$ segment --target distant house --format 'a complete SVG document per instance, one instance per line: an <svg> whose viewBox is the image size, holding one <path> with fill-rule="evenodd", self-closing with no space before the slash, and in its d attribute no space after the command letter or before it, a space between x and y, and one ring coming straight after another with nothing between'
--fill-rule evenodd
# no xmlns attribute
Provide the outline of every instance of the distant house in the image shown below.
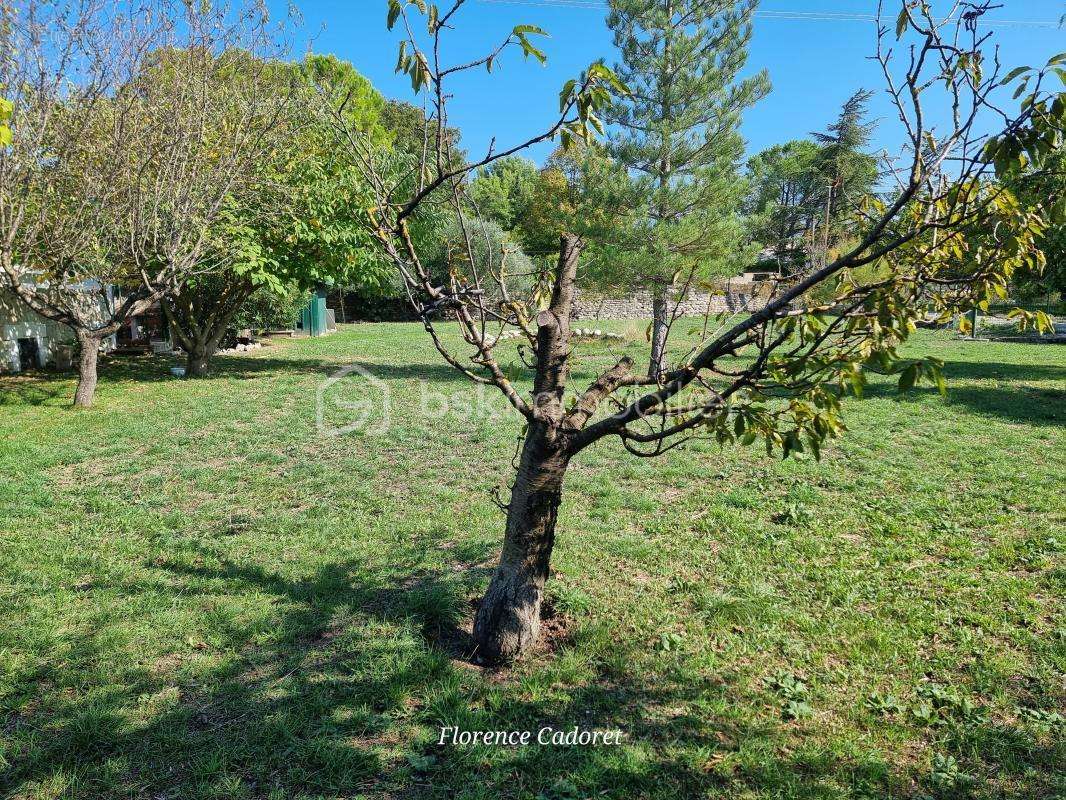
<svg viewBox="0 0 1066 800"><path fill-rule="evenodd" d="M52 365L64 369L69 367L74 353L76 339L74 333L68 326L41 317L10 291L0 290L0 372L17 372ZM86 286L83 290L88 303L100 304L99 294L95 290L99 288ZM114 339L104 341L104 350L111 350L114 346Z"/></svg>

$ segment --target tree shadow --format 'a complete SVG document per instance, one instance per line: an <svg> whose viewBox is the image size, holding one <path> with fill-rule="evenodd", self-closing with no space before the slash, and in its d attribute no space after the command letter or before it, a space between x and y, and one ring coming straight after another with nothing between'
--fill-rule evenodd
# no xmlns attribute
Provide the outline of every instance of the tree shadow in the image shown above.
<svg viewBox="0 0 1066 800"><path fill-rule="evenodd" d="M418 363L399 365L374 363L354 358L349 361L331 361L327 359L227 356L214 359L207 375L188 380L200 381L231 380L252 380L272 375L313 376L325 380L351 364L359 364L376 378L392 381L424 381L428 383L474 385L448 364ZM0 376L0 406L69 405L73 397L73 384L77 379L77 373L43 371L15 376ZM116 384L172 382L178 384L184 380L171 374L170 368L184 364L167 356L144 355L140 356L119 356L102 360L100 366L98 392Z"/></svg>
<svg viewBox="0 0 1066 800"><path fill-rule="evenodd" d="M450 680L455 671L451 653L433 642L470 644L456 628L468 581L483 578L480 568L442 573L414 569L390 584L366 579L365 565L353 561L329 564L307 579L286 578L251 564L238 564L192 546L170 561L153 565L159 585L99 586L102 591L120 591L130 599L165 585L177 594L196 592L209 601L212 595L271 595L285 610L272 622L268 644L246 627L232 624L214 632L210 643L196 643L208 653L237 654L208 669L183 671L181 662L145 665L131 671L121 685L91 692L92 665L102 658L108 631L123 624L120 616L96 616L78 631L63 634L61 661L51 660L23 680L17 692L5 698L5 706L18 708L4 722L6 768L0 775L0 791L15 794L71 776L70 797L177 797L266 795L272 788L292 792L353 791L379 779L383 769L382 742L394 736L392 721L407 710L412 698ZM382 635L381 626L420 631L416 637ZM160 704L159 711L133 723L146 704Z"/></svg>
<svg viewBox="0 0 1066 800"><path fill-rule="evenodd" d="M947 395L943 402L949 405L962 405L982 415L1038 426L1060 426L1066 418L1066 367L1043 365L953 361L945 363L944 372L947 382ZM870 383L865 393L867 397L892 399L899 403L938 402L939 392L934 388L923 384L905 393L900 393L892 379ZM995 381L1012 382L1009 386L977 385L964 381Z"/></svg>
<svg viewBox="0 0 1066 800"><path fill-rule="evenodd" d="M1033 382L1051 380L1066 381L1066 367L1046 364L1025 364L985 361L947 361L944 367L944 374L949 379L1029 381Z"/></svg>
<svg viewBox="0 0 1066 800"><path fill-rule="evenodd" d="M62 387L51 373L35 373L27 376L0 376L0 406L50 406L68 404L72 401L72 393L65 391L66 387Z"/></svg>

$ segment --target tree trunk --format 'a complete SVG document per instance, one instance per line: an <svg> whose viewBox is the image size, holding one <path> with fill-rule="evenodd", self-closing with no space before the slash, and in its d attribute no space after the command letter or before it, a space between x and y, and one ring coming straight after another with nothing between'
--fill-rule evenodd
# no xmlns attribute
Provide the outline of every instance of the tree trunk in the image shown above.
<svg viewBox="0 0 1066 800"><path fill-rule="evenodd" d="M100 347L100 340L95 337L85 333L78 333L78 340L80 349L79 366L79 379L74 398L74 406L78 408L87 408L92 405L98 380L98 359Z"/></svg>
<svg viewBox="0 0 1066 800"><path fill-rule="evenodd" d="M553 445L548 427L535 421L529 425L508 507L505 538L499 564L477 612L474 627L474 636L477 646L475 657L481 663L495 663L511 661L529 649L537 640L544 586L549 574L549 567L564 476L569 456L565 450Z"/></svg>
<svg viewBox="0 0 1066 800"><path fill-rule="evenodd" d="M568 375L569 337L575 278L582 245L578 237L565 233L561 238L556 280L549 308L537 314L537 369L533 387L533 404L507 512L505 538L500 561L476 615L473 634L478 647L474 656L484 664L513 660L534 645L539 631L543 588L548 577L565 469L572 455L567 437L561 434L565 411L563 400Z"/></svg>
<svg viewBox="0 0 1066 800"><path fill-rule="evenodd" d="M652 378L656 378L666 369L665 356L667 335L669 326L668 296L666 287L657 287L653 300L653 311L650 360L648 374Z"/></svg>
<svg viewBox="0 0 1066 800"><path fill-rule="evenodd" d="M202 377L206 375L208 371L209 361L214 349L209 343L194 342L187 353L186 366L186 377Z"/></svg>

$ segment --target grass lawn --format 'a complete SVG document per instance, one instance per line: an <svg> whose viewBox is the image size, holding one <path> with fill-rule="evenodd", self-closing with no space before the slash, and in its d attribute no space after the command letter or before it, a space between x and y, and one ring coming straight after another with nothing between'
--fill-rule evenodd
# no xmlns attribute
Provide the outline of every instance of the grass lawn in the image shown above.
<svg viewBox="0 0 1066 800"><path fill-rule="evenodd" d="M64 376L0 379L0 794L15 798L756 798L1066 798L1066 570L1066 347L959 342L944 334L920 333L909 349L946 359L950 397L924 388L900 398L885 380L845 406L850 433L827 448L823 460L771 460L760 450L698 444L656 460L634 459L609 440L584 453L570 469L550 587L552 647L505 672L483 672L458 658L472 605L491 573L503 526L491 491L506 482L519 428L516 417L430 418L419 410L427 390L476 396L441 360L415 324L350 326L328 339L283 341L251 355L220 357L212 379L176 382L161 358L106 364L95 408L79 413L67 408L74 383ZM316 434L316 388L336 369L357 359L389 388L391 427L326 438ZM621 729L620 746L438 747L440 725L477 729ZM324 392L324 423L339 427L361 412L348 406L371 384L355 373ZM626 345L580 344L602 366Z"/></svg>

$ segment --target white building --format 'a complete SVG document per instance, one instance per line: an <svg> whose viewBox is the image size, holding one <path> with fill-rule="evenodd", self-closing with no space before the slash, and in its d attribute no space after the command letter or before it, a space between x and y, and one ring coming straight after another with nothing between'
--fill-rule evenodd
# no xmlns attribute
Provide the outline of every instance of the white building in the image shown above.
<svg viewBox="0 0 1066 800"><path fill-rule="evenodd" d="M61 369L69 369L76 347L76 338L72 329L65 325L41 317L11 292L0 289L0 372L20 372L26 369L53 365ZM94 304L101 303L98 293L87 288L85 292L86 302ZM105 340L103 350L109 350L113 345L113 339Z"/></svg>

